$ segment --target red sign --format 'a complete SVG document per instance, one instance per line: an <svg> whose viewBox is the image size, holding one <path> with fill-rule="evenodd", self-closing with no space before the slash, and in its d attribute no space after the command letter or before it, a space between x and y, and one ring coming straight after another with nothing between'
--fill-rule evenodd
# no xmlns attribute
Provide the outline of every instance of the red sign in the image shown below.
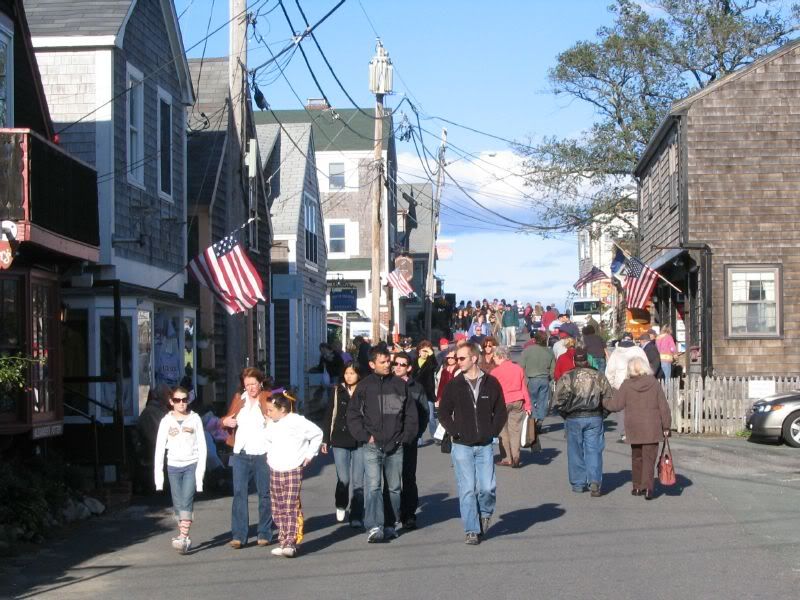
<svg viewBox="0 0 800 600"><path fill-rule="evenodd" d="M0 270L4 270L10 268L13 261L14 257L10 242L6 240L2 240L4 241L0 241Z"/></svg>

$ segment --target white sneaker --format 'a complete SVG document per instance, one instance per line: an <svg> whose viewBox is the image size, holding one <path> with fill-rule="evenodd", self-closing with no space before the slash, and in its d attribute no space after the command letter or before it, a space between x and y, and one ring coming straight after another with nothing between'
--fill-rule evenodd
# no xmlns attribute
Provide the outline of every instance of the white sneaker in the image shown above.
<svg viewBox="0 0 800 600"><path fill-rule="evenodd" d="M271 554L277 556L283 556L283 549L284 548L278 547L271 549Z"/></svg>
<svg viewBox="0 0 800 600"><path fill-rule="evenodd" d="M178 551L182 551L183 549L183 542L181 538L179 537L176 537L172 538L171 543L172 548Z"/></svg>
<svg viewBox="0 0 800 600"><path fill-rule="evenodd" d="M384 537L384 532L382 528L378 527L374 527L369 531L367 539L368 543L374 543L383 541Z"/></svg>
<svg viewBox="0 0 800 600"><path fill-rule="evenodd" d="M287 546L282 549L282 555L287 558L293 558L296 556L297 552L295 547L291 546Z"/></svg>
<svg viewBox="0 0 800 600"><path fill-rule="evenodd" d="M346 513L346 509L336 508L336 518L337 522L343 522L345 519Z"/></svg>

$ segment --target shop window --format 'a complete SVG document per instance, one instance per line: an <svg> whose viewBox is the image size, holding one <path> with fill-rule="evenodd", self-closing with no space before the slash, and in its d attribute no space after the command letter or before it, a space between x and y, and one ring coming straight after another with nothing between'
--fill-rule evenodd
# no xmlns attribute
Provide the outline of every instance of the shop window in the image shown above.
<svg viewBox="0 0 800 600"><path fill-rule="evenodd" d="M20 279L3 277L0 281L0 357L23 355L24 347L22 335L22 325L23 311L20 297L22 284ZM4 417L13 420L20 415L22 405L23 391L15 386L5 385L0 385L0 420Z"/></svg>
<svg viewBox="0 0 800 600"><path fill-rule="evenodd" d="M31 284L31 326L32 336L31 357L34 361L31 365L31 376L32 408L34 415L52 412L54 408L55 386L52 376L54 366L52 362L55 355L53 334L54 330L54 290L52 284L35 283Z"/></svg>
<svg viewBox="0 0 800 600"><path fill-rule="evenodd" d="M137 317L138 371L138 393L139 415L146 404L148 395L152 384L153 345L152 312L144 310L138 310Z"/></svg>
<svg viewBox="0 0 800 600"><path fill-rule="evenodd" d="M84 309L69 308L66 312L66 317L61 327L64 374L65 377L84 377L90 372L88 359L89 349L88 310ZM65 415L74 415L76 409L86 414L92 414L94 409L87 399L89 395L88 382L71 382L65 385L64 392Z"/></svg>
<svg viewBox="0 0 800 600"><path fill-rule="evenodd" d="M155 382L156 386L163 384L174 387L179 384L184 375L184 351L180 344L179 334L182 323L178 316L168 314L164 312L157 312L155 317L154 340L154 361Z"/></svg>
<svg viewBox="0 0 800 600"><path fill-rule="evenodd" d="M4 27L0 24L0 127L13 127L14 122L13 99L14 93L13 70L13 41L12 32Z"/></svg>
<svg viewBox="0 0 800 600"><path fill-rule="evenodd" d="M122 364L123 394L122 402L125 416L133 416L132 363L132 317L121 317L121 328L120 335ZM100 361L101 375L114 378L116 370L116 355L114 345L114 316L101 316L100 321ZM101 383L101 402L108 407L116 407L116 385L114 381ZM113 416L109 410L103 409L100 413L106 417Z"/></svg>

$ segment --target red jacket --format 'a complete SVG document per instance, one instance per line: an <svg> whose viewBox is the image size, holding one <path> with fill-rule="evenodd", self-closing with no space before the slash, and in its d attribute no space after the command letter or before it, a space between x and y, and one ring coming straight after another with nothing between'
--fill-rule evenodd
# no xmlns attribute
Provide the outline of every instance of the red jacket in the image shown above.
<svg viewBox="0 0 800 600"><path fill-rule="evenodd" d="M561 376L575 368L574 358L575 348L570 348L559 357L556 361L554 373L554 380L558 381Z"/></svg>
<svg viewBox="0 0 800 600"><path fill-rule="evenodd" d="M498 365L493 369L491 374L499 381L502 389L506 405L523 399L523 407L526 412L531 412L531 401L527 386L527 378L524 371L521 367L510 360L505 360L502 364Z"/></svg>
<svg viewBox="0 0 800 600"><path fill-rule="evenodd" d="M437 390L436 395L436 402L441 401L444 391L444 390L447 385L455 376L460 371L456 368L451 373L445 366L441 372Z"/></svg>

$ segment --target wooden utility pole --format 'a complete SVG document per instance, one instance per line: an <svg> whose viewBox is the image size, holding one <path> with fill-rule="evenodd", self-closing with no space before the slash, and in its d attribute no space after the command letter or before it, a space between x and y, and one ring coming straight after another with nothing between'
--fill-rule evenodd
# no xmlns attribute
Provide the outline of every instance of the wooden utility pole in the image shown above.
<svg viewBox="0 0 800 600"><path fill-rule="evenodd" d="M426 284L425 315L425 328L426 336L430 341L432 334L432 316L435 297L435 281L434 272L435 268L436 242L438 235L438 221L440 209L440 202L442 190L444 183L445 156L447 140L447 130L443 127L438 159L438 165L436 187L432 200L431 211L431 243L429 253Z"/></svg>

